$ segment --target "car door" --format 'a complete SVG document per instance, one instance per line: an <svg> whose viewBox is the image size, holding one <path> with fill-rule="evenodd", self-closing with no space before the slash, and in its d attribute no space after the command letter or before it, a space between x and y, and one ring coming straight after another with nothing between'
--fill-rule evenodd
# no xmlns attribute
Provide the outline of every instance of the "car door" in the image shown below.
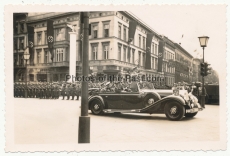
<svg viewBox="0 0 230 156"><path fill-rule="evenodd" d="M106 109L122 109L122 103L121 94L119 93L102 93L99 95L103 97L101 98L103 98L105 103Z"/></svg>
<svg viewBox="0 0 230 156"><path fill-rule="evenodd" d="M122 109L139 109L143 108L143 96L140 96L142 95L138 92L123 92L121 93L122 105Z"/></svg>

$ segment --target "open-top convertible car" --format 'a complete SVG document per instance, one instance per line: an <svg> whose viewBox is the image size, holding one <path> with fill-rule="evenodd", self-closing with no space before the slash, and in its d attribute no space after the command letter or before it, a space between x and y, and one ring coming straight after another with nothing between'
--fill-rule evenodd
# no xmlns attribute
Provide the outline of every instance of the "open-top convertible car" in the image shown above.
<svg viewBox="0 0 230 156"><path fill-rule="evenodd" d="M184 116L189 117L193 117L202 109L198 103L191 99L187 99L183 93L179 93L178 95L174 94L172 90L157 90L146 85L143 88L143 84L138 82L132 82L130 85L130 90L128 91L110 90L106 91L106 90L102 91L98 88L93 88L89 89L89 98L88 100L89 108L93 114L98 115L105 113L113 113L117 112L124 113L134 113L165 114L169 120L181 120Z"/></svg>

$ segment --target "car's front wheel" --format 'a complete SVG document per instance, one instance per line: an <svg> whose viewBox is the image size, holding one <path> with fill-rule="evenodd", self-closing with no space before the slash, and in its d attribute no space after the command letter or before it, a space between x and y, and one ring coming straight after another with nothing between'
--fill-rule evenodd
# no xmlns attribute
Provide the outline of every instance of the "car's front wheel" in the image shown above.
<svg viewBox="0 0 230 156"><path fill-rule="evenodd" d="M166 104L164 109L166 117L170 120L175 121L181 120L185 114L185 110L184 106L177 102L172 102L167 104Z"/></svg>
<svg viewBox="0 0 230 156"><path fill-rule="evenodd" d="M90 107L91 112L95 115L99 115L103 114L103 110L104 108L102 103L100 102L102 101L96 100L95 100L91 102Z"/></svg>

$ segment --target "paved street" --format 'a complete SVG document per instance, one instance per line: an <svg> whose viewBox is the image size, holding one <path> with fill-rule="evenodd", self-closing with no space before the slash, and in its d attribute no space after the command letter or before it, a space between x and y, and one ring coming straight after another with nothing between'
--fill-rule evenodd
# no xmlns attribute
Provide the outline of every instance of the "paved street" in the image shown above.
<svg viewBox="0 0 230 156"><path fill-rule="evenodd" d="M95 143L99 142L103 143L108 142L112 143L125 142L173 141L214 141L219 140L219 105L207 105L205 110L201 112L193 119L184 118L180 121L169 121L164 114L157 114L153 115L145 114L108 114L101 116L95 116L89 111L91 122L91 142ZM51 144L78 143L78 123L80 112L80 101L64 100L28 99L16 98L14 100L14 115L15 143L20 144Z"/></svg>

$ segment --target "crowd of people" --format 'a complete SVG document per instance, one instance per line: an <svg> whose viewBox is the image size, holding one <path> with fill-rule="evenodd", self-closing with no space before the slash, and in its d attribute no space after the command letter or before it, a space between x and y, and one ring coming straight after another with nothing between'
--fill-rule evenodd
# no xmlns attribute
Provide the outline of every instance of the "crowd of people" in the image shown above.
<svg viewBox="0 0 230 156"><path fill-rule="evenodd" d="M63 100L64 100L66 96L68 101L69 100L71 96L73 101L76 95L77 98L75 99L78 100L80 95L81 89L80 85L81 86L79 82L72 83L66 82L59 83L55 82L52 83L48 82L28 82L27 85L23 82L15 82L14 85L14 97L21 98L26 98L24 97L30 98L49 99L59 99L59 98L61 95Z"/></svg>
<svg viewBox="0 0 230 156"><path fill-rule="evenodd" d="M23 82L15 82L14 85L14 97L19 98L23 98L27 97L28 98L51 99L58 99L61 97L63 98L61 99L74 100L76 96L76 100L79 100L79 98L81 94L81 82L77 82L77 81L72 83L64 81L62 82L52 82L54 83L46 82L28 82L27 85ZM138 88L134 84L138 84L139 89L164 89L166 88L161 88L153 82L144 81L134 82L130 82L122 80L123 81L102 81L104 82L96 81L92 82L92 81L88 82L88 86L89 90L92 88L94 88L101 92L112 92L116 93L125 92L138 92ZM190 85L184 82L178 83L174 83L173 88L172 86L173 94L176 94L175 95L179 94L179 90L187 90L188 94L188 98L192 97L193 94L198 100L201 94L201 87L194 83Z"/></svg>
<svg viewBox="0 0 230 156"><path fill-rule="evenodd" d="M190 103L191 102L195 104L199 105L200 101L201 101L201 97L202 91L201 83L197 82L198 83L192 82L192 84L191 85L185 82L177 82L179 83L174 83L174 84L173 88L172 86L173 94L178 96L179 95L183 95L183 96L187 103ZM205 93L206 95L206 90Z"/></svg>

